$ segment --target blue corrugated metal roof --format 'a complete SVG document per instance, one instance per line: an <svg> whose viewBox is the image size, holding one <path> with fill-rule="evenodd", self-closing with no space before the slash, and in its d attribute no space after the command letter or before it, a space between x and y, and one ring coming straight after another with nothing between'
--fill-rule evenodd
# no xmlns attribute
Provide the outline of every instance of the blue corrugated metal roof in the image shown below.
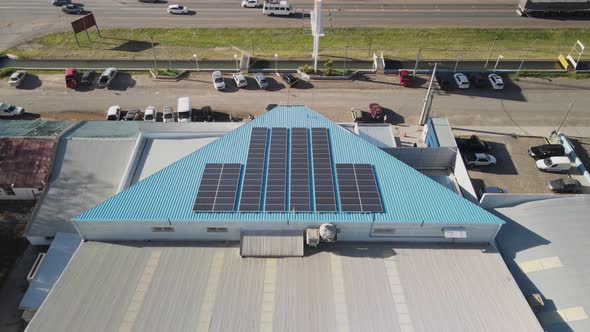
<svg viewBox="0 0 590 332"><path fill-rule="evenodd" d="M369 143L304 106L279 106L200 149L114 196L104 202L74 218L76 222L95 221L220 221L229 222L270 221L347 222L415 222L438 223L483 223L502 224L501 220L474 204L466 200ZM261 212L253 213L235 212L221 213L193 212L193 206L205 163L246 163L249 138L252 127L324 127L329 129L334 163L368 163L373 165L381 192L385 212L371 214L337 212L329 213L289 212L273 213Z"/></svg>

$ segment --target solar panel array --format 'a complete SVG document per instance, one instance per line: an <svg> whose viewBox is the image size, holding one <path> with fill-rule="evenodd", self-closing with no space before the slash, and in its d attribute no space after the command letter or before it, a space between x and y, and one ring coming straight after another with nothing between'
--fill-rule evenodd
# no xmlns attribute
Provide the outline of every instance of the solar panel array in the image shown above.
<svg viewBox="0 0 590 332"><path fill-rule="evenodd" d="M233 211L235 206L238 186L241 170L241 164L207 163L205 167L193 209L195 211Z"/></svg>
<svg viewBox="0 0 590 332"><path fill-rule="evenodd" d="M286 128L272 128L270 138L270 143L268 167L266 183L265 211L286 211L287 166L287 150L288 132Z"/></svg>
<svg viewBox="0 0 590 332"><path fill-rule="evenodd" d="M290 171L290 211L311 211L310 196L310 191L309 154L309 141L307 128L291 128Z"/></svg>
<svg viewBox="0 0 590 332"><path fill-rule="evenodd" d="M381 201L372 165L368 164L336 164L340 202L341 210L347 212L383 212Z"/></svg>
<svg viewBox="0 0 590 332"><path fill-rule="evenodd" d="M311 128L312 140L312 147L313 167L314 177L315 207L316 211L320 212L337 211L334 189L334 181L333 176L331 155L327 129L325 128Z"/></svg>
<svg viewBox="0 0 590 332"><path fill-rule="evenodd" d="M247 160L243 183L242 186L242 191L239 208L240 211L261 211L262 192L264 173L265 160L268 136L268 128L252 128L251 133Z"/></svg>

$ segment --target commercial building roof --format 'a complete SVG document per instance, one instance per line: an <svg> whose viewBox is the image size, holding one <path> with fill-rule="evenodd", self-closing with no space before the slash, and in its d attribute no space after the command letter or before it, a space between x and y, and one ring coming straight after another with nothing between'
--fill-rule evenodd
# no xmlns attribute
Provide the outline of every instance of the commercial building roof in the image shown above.
<svg viewBox="0 0 590 332"><path fill-rule="evenodd" d="M464 199L368 142L303 106L279 106L169 166L112 197L95 207L74 218L77 222L98 221L260 221L339 221L452 223L456 224L469 223L502 224L501 220L474 204ZM233 163L246 164L251 127L314 128L328 128L333 163L368 163L373 165L380 190L384 213L306 212L279 212L275 213L259 212L250 213L238 212L212 213L192 211L205 163Z"/></svg>
<svg viewBox="0 0 590 332"><path fill-rule="evenodd" d="M389 244L339 243L322 250L308 249L308 255L302 258L240 258L238 244L198 243L176 243L138 242L113 243L83 242L55 286L25 331L259 331L264 329L278 331L429 331L542 331L539 325L499 255L491 248L444 246L407 248Z"/></svg>
<svg viewBox="0 0 590 332"><path fill-rule="evenodd" d="M37 137L54 138L65 129L72 124L70 121L41 121L19 120L13 120L9 121L0 121L0 137Z"/></svg>
<svg viewBox="0 0 590 332"><path fill-rule="evenodd" d="M52 160L53 148L55 143L55 139L26 138L0 138L0 186L5 186L19 188L43 188L47 179Z"/></svg>
<svg viewBox="0 0 590 332"><path fill-rule="evenodd" d="M513 206L496 208L497 213L507 219L497 238L500 250L511 272L525 295L536 293L541 294L545 303L544 310L537 315L545 331L553 332L564 331L590 331L590 321L587 316L590 312L590 261L587 256L590 245L590 224L587 219L590 214L590 195L575 195L518 204Z"/></svg>

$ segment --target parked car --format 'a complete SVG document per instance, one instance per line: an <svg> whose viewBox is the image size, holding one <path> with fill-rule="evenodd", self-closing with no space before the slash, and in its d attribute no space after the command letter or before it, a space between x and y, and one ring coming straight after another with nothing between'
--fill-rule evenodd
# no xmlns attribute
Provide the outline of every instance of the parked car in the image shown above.
<svg viewBox="0 0 590 332"><path fill-rule="evenodd" d="M486 80L484 75L480 73L474 73L470 74L470 79L473 84L476 88L482 88L485 86L486 82L485 83Z"/></svg>
<svg viewBox="0 0 590 332"><path fill-rule="evenodd" d="M212 74L212 79L214 86L216 90L224 90L225 88L225 81L224 81L222 73L219 71L214 71Z"/></svg>
<svg viewBox="0 0 590 332"><path fill-rule="evenodd" d="M450 77L446 75L436 75L435 77L438 84L441 89L446 91L451 90L452 86Z"/></svg>
<svg viewBox="0 0 590 332"><path fill-rule="evenodd" d="M493 156L486 153L466 153L464 156L467 167L486 166L492 166L496 164L496 158Z"/></svg>
<svg viewBox="0 0 590 332"><path fill-rule="evenodd" d="M171 14L179 14L183 15L184 14L188 14L190 10L189 9L188 7L182 5L174 4L173 5L169 5L167 9L167 12Z"/></svg>
<svg viewBox="0 0 590 332"><path fill-rule="evenodd" d="M565 151L564 147L560 144L546 144L544 145L534 146L529 148L528 151L529 156L530 156L536 160L543 159L555 156L565 156Z"/></svg>
<svg viewBox="0 0 590 332"><path fill-rule="evenodd" d="M352 121L356 123L363 122L363 114L362 110L354 108L352 110L351 108L352 120Z"/></svg>
<svg viewBox="0 0 590 332"><path fill-rule="evenodd" d="M267 104L267 105L265 109L267 112L273 109L279 105L276 104Z"/></svg>
<svg viewBox="0 0 590 332"><path fill-rule="evenodd" d="M25 111L24 107L19 107L17 106L4 103L0 103L0 117L17 117L22 115Z"/></svg>
<svg viewBox="0 0 590 332"><path fill-rule="evenodd" d="M83 87L84 86L88 87L92 85L94 80L95 75L95 71L93 70L88 70L83 73L80 83Z"/></svg>
<svg viewBox="0 0 590 332"><path fill-rule="evenodd" d="M161 1L162 0L138 0L139 2L150 3L157 3Z"/></svg>
<svg viewBox="0 0 590 332"><path fill-rule="evenodd" d="M506 193L504 192L506 191L499 187L481 187L479 191L480 198L481 197L487 193L493 194Z"/></svg>
<svg viewBox="0 0 590 332"><path fill-rule="evenodd" d="M61 6L66 5L71 3L71 0L52 0L52 5L57 6Z"/></svg>
<svg viewBox="0 0 590 332"><path fill-rule="evenodd" d="M174 119L173 108L169 106L164 106L163 111L163 122L165 123L174 122Z"/></svg>
<svg viewBox="0 0 590 332"><path fill-rule="evenodd" d="M491 84L493 89L497 90L501 90L504 89L504 83L502 79L499 75L495 74L489 74L488 78L490 83Z"/></svg>
<svg viewBox="0 0 590 332"><path fill-rule="evenodd" d="M457 137L456 140L458 146L460 150L468 152L476 152L485 153L491 149L490 145L486 142L482 140L476 135L473 135L468 138L463 138Z"/></svg>
<svg viewBox="0 0 590 332"><path fill-rule="evenodd" d="M564 179L553 180L548 182L548 189L556 193L580 193L582 189L581 183L577 180L569 178L562 178Z"/></svg>
<svg viewBox="0 0 590 332"><path fill-rule="evenodd" d="M66 68L64 73L65 77L65 81L66 87L71 88L76 88L78 84L77 79L77 72L76 68Z"/></svg>
<svg viewBox="0 0 590 332"><path fill-rule="evenodd" d="M157 118L157 114L156 109L154 106L149 106L145 109L144 114L144 119L142 120L147 121L156 122Z"/></svg>
<svg viewBox="0 0 590 332"><path fill-rule="evenodd" d="M571 167L571 163L568 157L562 156L554 156L556 157L551 157L543 159L536 160L536 165L539 170L547 172L552 172L567 173Z"/></svg>
<svg viewBox="0 0 590 332"><path fill-rule="evenodd" d="M198 122L214 122L215 120L212 110L210 106L205 106L203 107L195 110L192 115L193 119L193 121Z"/></svg>
<svg viewBox="0 0 590 332"><path fill-rule="evenodd" d="M248 85L247 81L243 74L241 72L237 72L237 73L232 74L232 76L238 88L245 87Z"/></svg>
<svg viewBox="0 0 590 332"><path fill-rule="evenodd" d="M380 104L376 103L370 103L368 107L368 111L371 116L372 119L378 122L383 122L384 120L384 113L382 108Z"/></svg>
<svg viewBox="0 0 590 332"><path fill-rule="evenodd" d="M262 3L260 1L256 0L244 0L241 2L241 6L245 8L257 8L262 7Z"/></svg>
<svg viewBox="0 0 590 332"><path fill-rule="evenodd" d="M117 121L120 119L121 111L121 110L120 106L111 106L107 111L107 113L106 120Z"/></svg>
<svg viewBox="0 0 590 332"><path fill-rule="evenodd" d="M184 97L179 97L178 100L176 113L177 111L177 120L178 122L185 123L192 122L192 107L190 102L190 98L188 96Z"/></svg>
<svg viewBox="0 0 590 332"><path fill-rule="evenodd" d="M19 70L17 71L16 71L10 76L9 81L9 85L15 87L19 87L26 78L27 74L27 72L23 70Z"/></svg>
<svg viewBox="0 0 590 332"><path fill-rule="evenodd" d="M290 86L292 86L296 84L299 80L293 75L289 73L281 73L283 74L277 73L278 76L286 83Z"/></svg>
<svg viewBox="0 0 590 332"><path fill-rule="evenodd" d="M455 73L453 76L455 82L459 89L468 89L470 88L470 84L468 79L467 76L462 73Z"/></svg>
<svg viewBox="0 0 590 332"><path fill-rule="evenodd" d="M117 74L117 69L113 67L110 67L105 70L101 75L98 82L98 87L100 88L109 87L112 81Z"/></svg>
<svg viewBox="0 0 590 332"><path fill-rule="evenodd" d="M136 121L141 120L141 115L142 117L141 111L138 109L134 109L127 111L127 112L123 118L122 121Z"/></svg>
<svg viewBox="0 0 590 332"><path fill-rule="evenodd" d="M256 73L255 75L254 73L254 78L258 85L261 89L267 89L269 85L268 81L263 73Z"/></svg>
<svg viewBox="0 0 590 332"><path fill-rule="evenodd" d="M62 12L66 13L67 14L81 14L85 12L84 6L81 4L70 3L61 7Z"/></svg>
<svg viewBox="0 0 590 332"><path fill-rule="evenodd" d="M409 74L410 73L406 70L400 70L399 73L399 77L400 85L405 86L403 87L408 87L410 83L411 77Z"/></svg>

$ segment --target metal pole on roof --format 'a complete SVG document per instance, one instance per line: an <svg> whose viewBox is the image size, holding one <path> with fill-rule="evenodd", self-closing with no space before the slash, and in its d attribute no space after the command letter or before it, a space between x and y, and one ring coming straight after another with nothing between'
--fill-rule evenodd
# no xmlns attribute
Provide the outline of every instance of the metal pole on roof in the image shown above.
<svg viewBox="0 0 590 332"><path fill-rule="evenodd" d="M426 96L425 96L423 105L422 110L419 121L419 125L424 125L428 116L430 109L429 105L429 101L431 97L431 91L438 64L439 63L435 63L432 74L430 82L428 88Z"/></svg>
<svg viewBox="0 0 590 332"><path fill-rule="evenodd" d="M566 113L559 125L555 131L555 133L559 133L559 131L566 120L566 119L568 116L573 107L574 103L575 102L571 102L567 112Z"/></svg>

